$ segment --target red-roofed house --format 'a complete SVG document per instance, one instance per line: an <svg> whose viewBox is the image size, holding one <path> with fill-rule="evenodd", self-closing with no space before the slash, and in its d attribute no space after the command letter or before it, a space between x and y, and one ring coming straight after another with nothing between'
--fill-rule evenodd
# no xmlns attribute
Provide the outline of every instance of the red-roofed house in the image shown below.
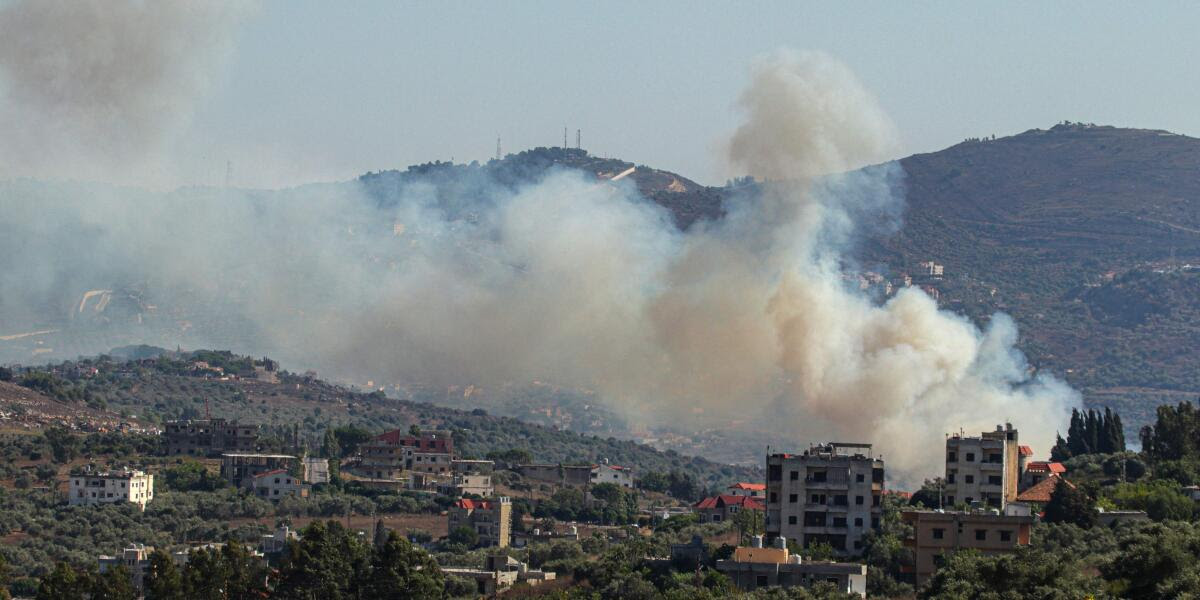
<svg viewBox="0 0 1200 600"><path fill-rule="evenodd" d="M1050 477L1061 476L1066 473L1066 469L1060 462L1036 461L1032 461L1027 464L1021 478L1021 489L1029 489Z"/></svg>
<svg viewBox="0 0 1200 600"><path fill-rule="evenodd" d="M1060 480L1072 488L1076 487L1068 481L1055 474L1052 474L1042 479L1036 484L1028 488L1019 494L1017 500L1019 502L1044 504L1048 503Z"/></svg>
<svg viewBox="0 0 1200 600"><path fill-rule="evenodd" d="M478 536L480 546L508 547L510 542L512 505L508 497L499 497L493 500L458 499L448 510L448 531L452 532L461 527L472 529Z"/></svg>
<svg viewBox="0 0 1200 600"><path fill-rule="evenodd" d="M746 496L730 495L721 495L705 498L692 506L700 518L700 522L705 523L711 522L715 523L727 520L742 510L756 510L761 511L765 510L765 506L760 500Z"/></svg>
<svg viewBox="0 0 1200 600"><path fill-rule="evenodd" d="M753 498L765 498L766 485L762 483L754 483L740 482L732 485L727 488L729 495L745 496Z"/></svg>
<svg viewBox="0 0 1200 600"><path fill-rule="evenodd" d="M287 496L304 497L309 496L309 487L299 478L293 477L286 469L277 469L253 475L250 479L249 485L252 492L262 498L275 501Z"/></svg>

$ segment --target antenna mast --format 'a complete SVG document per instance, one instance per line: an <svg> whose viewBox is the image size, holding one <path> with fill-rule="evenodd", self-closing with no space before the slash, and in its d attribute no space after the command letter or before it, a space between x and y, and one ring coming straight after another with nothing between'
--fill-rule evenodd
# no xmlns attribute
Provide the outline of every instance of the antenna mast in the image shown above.
<svg viewBox="0 0 1200 600"><path fill-rule="evenodd" d="M576 149L581 149L581 130L577 128L576 135Z"/></svg>
<svg viewBox="0 0 1200 600"><path fill-rule="evenodd" d="M563 144L562 146L565 150L568 146L568 128L564 126L563 139Z"/></svg>
<svg viewBox="0 0 1200 600"><path fill-rule="evenodd" d="M496 145L496 160L501 160L502 156L501 139L498 135Z"/></svg>

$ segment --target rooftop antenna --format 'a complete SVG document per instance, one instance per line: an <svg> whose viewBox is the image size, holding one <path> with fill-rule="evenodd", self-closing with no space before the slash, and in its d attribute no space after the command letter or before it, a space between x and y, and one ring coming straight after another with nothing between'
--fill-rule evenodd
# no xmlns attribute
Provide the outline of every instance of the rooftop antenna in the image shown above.
<svg viewBox="0 0 1200 600"><path fill-rule="evenodd" d="M502 157L501 138L498 134L496 145L496 160L501 160Z"/></svg>
<svg viewBox="0 0 1200 600"><path fill-rule="evenodd" d="M568 147L568 128L564 126L563 145L564 149Z"/></svg>
<svg viewBox="0 0 1200 600"><path fill-rule="evenodd" d="M576 135L576 150L581 149L581 130L577 128Z"/></svg>

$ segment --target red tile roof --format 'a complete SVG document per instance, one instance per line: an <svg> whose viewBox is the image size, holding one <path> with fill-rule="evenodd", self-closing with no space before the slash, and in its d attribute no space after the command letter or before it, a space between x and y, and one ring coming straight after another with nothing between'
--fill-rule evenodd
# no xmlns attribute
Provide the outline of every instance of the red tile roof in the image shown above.
<svg viewBox="0 0 1200 600"><path fill-rule="evenodd" d="M1050 473L1058 475L1064 474L1067 470L1060 462L1034 461L1026 464L1026 470L1031 472L1040 473Z"/></svg>
<svg viewBox="0 0 1200 600"><path fill-rule="evenodd" d="M455 507L474 510L476 509L489 510L493 508L491 501L467 499L465 498L455 502Z"/></svg>
<svg viewBox="0 0 1200 600"><path fill-rule="evenodd" d="M1057 476L1053 475L1041 481L1018 495L1017 500L1021 502L1027 502L1048 503L1057 485L1060 480L1072 488L1076 487L1068 481Z"/></svg>
<svg viewBox="0 0 1200 600"><path fill-rule="evenodd" d="M728 489L734 489L752 491L765 491L765 484L757 483L738 482L728 487Z"/></svg>
<svg viewBox="0 0 1200 600"><path fill-rule="evenodd" d="M1024 445L1020 445L1018 449L1021 456L1032 456L1033 452L1030 446Z"/></svg>
<svg viewBox="0 0 1200 600"><path fill-rule="evenodd" d="M707 498L705 498L692 506L697 509L716 509L723 508L727 506L740 506L747 509L754 510L765 510L765 507L760 500L746 496L730 495L721 495Z"/></svg>
<svg viewBox="0 0 1200 600"><path fill-rule="evenodd" d="M255 478L260 478L279 474L283 474L287 473L287 469L277 469L254 475Z"/></svg>

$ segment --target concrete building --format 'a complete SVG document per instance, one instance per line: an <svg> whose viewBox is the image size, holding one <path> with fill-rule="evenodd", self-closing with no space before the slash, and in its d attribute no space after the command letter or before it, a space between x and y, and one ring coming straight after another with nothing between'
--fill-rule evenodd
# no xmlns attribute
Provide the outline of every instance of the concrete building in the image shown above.
<svg viewBox="0 0 1200 600"><path fill-rule="evenodd" d="M766 495L766 485L761 483L756 483L740 482L732 485L727 488L727 495L734 495L745 496L759 499L765 499Z"/></svg>
<svg viewBox="0 0 1200 600"><path fill-rule="evenodd" d="M309 457L302 458L303 477L304 483L315 484L329 483L330 478L329 473L329 459L325 458Z"/></svg>
<svg viewBox="0 0 1200 600"><path fill-rule="evenodd" d="M222 455L222 463L219 475L236 487L246 487L250 486L252 478L259 474L280 469L289 470L297 460L293 455L227 453Z"/></svg>
<svg viewBox="0 0 1200 600"><path fill-rule="evenodd" d="M764 511L765 507L761 500L746 496L726 495L705 498L693 505L701 523L717 523L729 520L741 511L746 510Z"/></svg>
<svg viewBox="0 0 1200 600"><path fill-rule="evenodd" d="M1009 424L997 426L995 431L982 433L979 437L966 437L960 433L949 436L946 441L945 506L970 505L976 502L1002 510L1006 503L1015 501L1018 494L1019 470L1020 457L1017 431Z"/></svg>
<svg viewBox="0 0 1200 600"><path fill-rule="evenodd" d="M285 497L291 496L303 498L308 497L310 489L301 479L293 477L286 469L277 469L256 474L250 477L248 487L254 494L261 498L273 501L277 501Z"/></svg>
<svg viewBox="0 0 1200 600"><path fill-rule="evenodd" d="M460 499L448 509L448 531L452 532L459 527L467 527L475 531L478 536L480 546L492 546L501 548L509 546L511 537L511 527L512 509L511 500L507 497L498 497L492 500L482 500Z"/></svg>
<svg viewBox="0 0 1200 600"><path fill-rule="evenodd" d="M803 548L818 542L827 543L840 555L856 553L862 550L862 537L868 531L879 526L884 480L884 461L872 456L870 444L830 443L813 446L801 454L773 454L767 457L767 467L765 533L770 540L780 537L796 540Z"/></svg>
<svg viewBox="0 0 1200 600"><path fill-rule="evenodd" d="M539 464L524 464L516 466L516 471L526 479L550 484L558 486L579 486L586 487L591 483L592 467L587 465Z"/></svg>
<svg viewBox="0 0 1200 600"><path fill-rule="evenodd" d="M484 569L453 567L442 567L442 573L474 580L477 585L477 593L486 597L492 597L519 582L534 587L542 583L556 579L556 573L552 572L530 569L526 564L504 555L486 557Z"/></svg>
<svg viewBox="0 0 1200 600"><path fill-rule="evenodd" d="M72 505L91 505L108 503L129 502L137 504L144 510L146 504L153 500L154 494L153 475L137 470L124 469L119 471L70 476L68 503Z"/></svg>
<svg viewBox="0 0 1200 600"><path fill-rule="evenodd" d="M776 537L773 547L763 548L761 538L756 536L756 543L750 547L737 546L731 559L717 560L716 569L730 578L736 587L747 592L766 587L810 587L819 583L832 583L841 593L857 595L862 598L866 598L866 565L855 563L804 561L800 555L790 554L786 546L786 538Z"/></svg>
<svg viewBox="0 0 1200 600"><path fill-rule="evenodd" d="M495 494L491 474L454 474L448 482L442 483L437 486L438 494L454 497L459 497L469 494L486 497Z"/></svg>
<svg viewBox="0 0 1200 600"><path fill-rule="evenodd" d="M299 539L299 534L286 525L281 525L276 527L275 532L268 534L264 534L260 537L259 550L263 555L274 555L283 553L286 549L288 543Z"/></svg>
<svg viewBox="0 0 1200 600"><path fill-rule="evenodd" d="M240 424L236 421L215 418L207 419L168 421L165 425L163 433L166 443L168 455L191 455L206 456L232 452L254 452L258 446L259 429L257 425Z"/></svg>
<svg viewBox="0 0 1200 600"><path fill-rule="evenodd" d="M635 482L632 469L618 465L602 464L592 466L590 477L591 484L610 483L623 488L632 489Z"/></svg>
<svg viewBox="0 0 1200 600"><path fill-rule="evenodd" d="M913 551L913 563L907 570L912 572L918 588L936 571L936 556L966 548L977 550L985 554L995 554L1015 551L1017 547L1029 544L1032 525L1035 520L1034 516L1011 516L981 511L967 512L919 510L902 512L902 519L913 527L913 536L905 541L904 545Z"/></svg>
<svg viewBox="0 0 1200 600"><path fill-rule="evenodd" d="M359 462L350 469L357 474L376 479L403 479L406 471L439 474L447 474L451 472L454 452L452 435L446 431L431 431L413 435L404 430L396 429L377 436L370 441L358 446Z"/></svg>
<svg viewBox="0 0 1200 600"><path fill-rule="evenodd" d="M139 543L135 543L122 550L121 554L117 556L102 555L98 556L98 571L103 574L122 565L130 574L132 583L136 593L140 596L144 588L145 577L150 565L150 556L154 551L154 547L148 546Z"/></svg>

